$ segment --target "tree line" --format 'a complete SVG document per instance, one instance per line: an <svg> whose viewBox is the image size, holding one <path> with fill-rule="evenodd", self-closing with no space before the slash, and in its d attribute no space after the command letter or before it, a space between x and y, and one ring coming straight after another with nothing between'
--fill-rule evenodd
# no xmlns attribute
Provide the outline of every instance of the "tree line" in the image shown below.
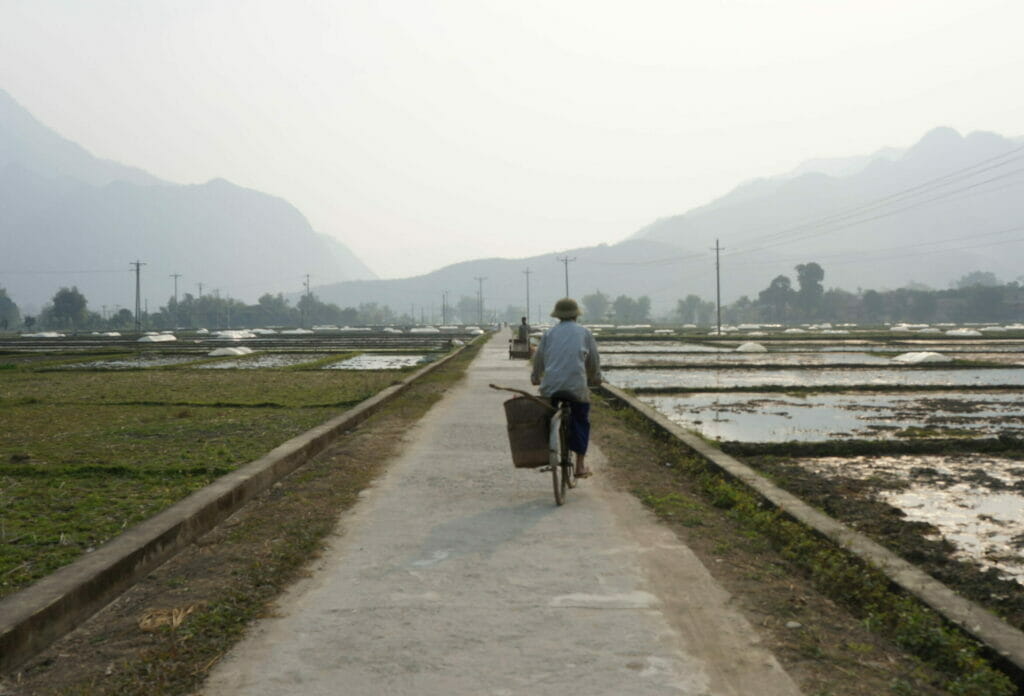
<svg viewBox="0 0 1024 696"><path fill-rule="evenodd" d="M824 289L825 269L815 261L794 266L796 283L787 275L779 274L754 298L744 296L720 309L722 321L727 324L756 323L795 324L817 322L876 324L903 322L921 323L1008 322L1024 320L1024 287L1018 282L1001 283L991 272L974 271L963 276L946 291L920 286L852 292L836 288ZM281 294L263 294L254 305L215 295L196 296L186 293L179 301L172 298L155 312L143 312L140 318L143 329L256 327L260 326L371 325L434 323L476 323L499 321L515 323L526 314L525 307L510 305L503 311L482 308L479 297L464 296L444 307L413 308L401 315L385 305L367 303L343 308L320 300L314 293L303 295L294 305ZM38 316L23 316L4 288L0 287L0 331L19 328L70 331L123 331L135 328L134 312L122 307L107 317L89 308L87 299L74 286L60 288ZM652 318L650 297L612 296L598 291L580 297L585 319L588 323L641 324L659 321L709 327L717 320L716 304L693 293L680 300L668 315Z"/></svg>

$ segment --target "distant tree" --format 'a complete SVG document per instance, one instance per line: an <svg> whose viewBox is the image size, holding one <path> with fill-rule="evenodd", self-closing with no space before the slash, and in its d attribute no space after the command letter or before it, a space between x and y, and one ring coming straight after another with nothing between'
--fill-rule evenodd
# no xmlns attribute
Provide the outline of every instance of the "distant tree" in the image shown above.
<svg viewBox="0 0 1024 696"><path fill-rule="evenodd" d="M910 297L910 303L909 312L911 321L928 323L936 320L936 314L938 307L938 298L935 292L912 290L914 291L909 291Z"/></svg>
<svg viewBox="0 0 1024 696"><path fill-rule="evenodd" d="M882 295L874 290L867 290L862 297L862 305L864 313L864 319L870 323L879 323L884 321L884 301Z"/></svg>
<svg viewBox="0 0 1024 696"><path fill-rule="evenodd" d="M710 325L715 312L715 302L705 301L696 294L690 294L683 300L678 300L674 315L684 324L694 324L702 326Z"/></svg>
<svg viewBox="0 0 1024 696"><path fill-rule="evenodd" d="M31 329L36 323L36 318L32 316L27 315L23 317L23 324L26 329Z"/></svg>
<svg viewBox="0 0 1024 696"><path fill-rule="evenodd" d="M21 323L21 315L18 307L9 297L5 289L0 286L0 320L5 328L17 326Z"/></svg>
<svg viewBox="0 0 1024 696"><path fill-rule="evenodd" d="M636 304L635 323L646 323L650 321L651 299L646 295L638 298Z"/></svg>
<svg viewBox="0 0 1024 696"><path fill-rule="evenodd" d="M121 308L110 320L112 328L130 328L134 323L134 318L131 311L125 308Z"/></svg>
<svg viewBox="0 0 1024 696"><path fill-rule="evenodd" d="M793 302L794 291L792 290L790 277L783 275L779 275L771 281L769 287L759 293L759 303L766 314L766 318L773 321L785 321L787 314L787 309Z"/></svg>
<svg viewBox="0 0 1024 696"><path fill-rule="evenodd" d="M963 276L954 283L954 287L961 289L977 286L984 286L989 287L1002 285L993 272L975 270Z"/></svg>
<svg viewBox="0 0 1024 696"><path fill-rule="evenodd" d="M611 302L607 296L599 291L592 294L586 295L581 298L584 314L591 323L598 323L604 320L607 316Z"/></svg>
<svg viewBox="0 0 1024 696"><path fill-rule="evenodd" d="M87 300L74 286L70 288L64 287L59 289L52 299L51 315L59 327L75 329L83 323L87 315Z"/></svg>
<svg viewBox="0 0 1024 696"><path fill-rule="evenodd" d="M797 303L805 319L818 319L821 301L824 291L822 284L824 272L820 265L814 262L795 266L799 288L797 295Z"/></svg>

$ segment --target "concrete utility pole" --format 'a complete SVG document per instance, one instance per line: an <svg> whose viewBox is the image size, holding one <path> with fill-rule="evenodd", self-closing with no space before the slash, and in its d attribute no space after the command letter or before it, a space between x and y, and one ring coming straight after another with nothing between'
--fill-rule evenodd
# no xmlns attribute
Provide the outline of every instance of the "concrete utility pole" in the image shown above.
<svg viewBox="0 0 1024 696"><path fill-rule="evenodd" d="M569 283L568 264L576 260L575 256L571 258L567 256L564 257L559 257L558 260L564 264L565 270L565 297L570 297L569 290Z"/></svg>
<svg viewBox="0 0 1024 696"><path fill-rule="evenodd" d="M717 335L721 336L721 308L720 285L720 253L723 249L720 247L718 238L714 248L715 254L716 286L717 329Z"/></svg>
<svg viewBox="0 0 1024 696"><path fill-rule="evenodd" d="M203 288L204 284L202 282L198 282L200 283L197 283L198 289L198 297L201 299L203 296Z"/></svg>
<svg viewBox="0 0 1024 696"><path fill-rule="evenodd" d="M178 295L178 280L181 276L181 274L176 273L169 275L174 281L174 305L175 309L174 314L174 328L177 328L179 324Z"/></svg>
<svg viewBox="0 0 1024 696"><path fill-rule="evenodd" d="M526 277L526 302L527 324L531 323L530 322L530 289L529 276L532 274L528 266L523 272Z"/></svg>
<svg viewBox="0 0 1024 696"><path fill-rule="evenodd" d="M486 277L473 277L478 283L478 297L479 317L479 321L482 329L483 321L483 294L482 289L483 285L483 281L486 280Z"/></svg>
<svg viewBox="0 0 1024 696"><path fill-rule="evenodd" d="M138 260L134 262L130 262L130 265L135 267L136 282L135 299L135 332L141 334L141 295L140 272L141 266L147 264Z"/></svg>
<svg viewBox="0 0 1024 696"><path fill-rule="evenodd" d="M310 309L310 275L305 273L305 279L304 283L306 303L300 317L300 322L303 328L305 327L307 317L306 316ZM308 323L312 324L311 312L310 314Z"/></svg>

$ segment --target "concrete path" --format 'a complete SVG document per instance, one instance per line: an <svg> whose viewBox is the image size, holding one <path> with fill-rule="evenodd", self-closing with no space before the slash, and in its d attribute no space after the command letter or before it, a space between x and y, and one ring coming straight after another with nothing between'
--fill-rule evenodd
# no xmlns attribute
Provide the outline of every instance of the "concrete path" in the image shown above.
<svg viewBox="0 0 1024 696"><path fill-rule="evenodd" d="M341 534L307 578L283 597L273 618L260 621L214 671L202 694L412 695L639 695L654 694L783 696L800 693L744 619L729 607L729 597L675 535L658 525L630 495L609 489L601 478L602 454L594 448L589 459L597 474L570 492L566 506L554 506L550 475L512 468L501 403L510 396L487 388L489 382L529 389L526 362L507 360L506 336L500 334L485 347L463 380L412 431L400 457L340 525Z"/></svg>

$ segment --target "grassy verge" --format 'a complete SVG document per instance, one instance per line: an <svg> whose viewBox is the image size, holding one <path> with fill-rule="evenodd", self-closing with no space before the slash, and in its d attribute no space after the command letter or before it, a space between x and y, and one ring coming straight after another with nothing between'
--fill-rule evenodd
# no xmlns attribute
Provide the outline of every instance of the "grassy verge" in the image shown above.
<svg viewBox="0 0 1024 696"><path fill-rule="evenodd" d="M128 526L154 514L234 468L255 459L281 443L325 421L393 383L402 374L396 371L319 373L161 370L132 373L0 371L0 582L0 596L14 592L108 540Z"/></svg>
<svg viewBox="0 0 1024 696"><path fill-rule="evenodd" d="M308 562L317 556L338 524L339 513L354 504L360 492L379 474L385 462L401 445L401 438L462 375L480 346L471 344L461 355L424 378L361 425L340 438L326 452L309 462L139 583L118 600L0 686L0 692L30 695L73 694L84 696L189 694L195 691L215 663L241 637L248 623L270 611L270 604L282 590L301 577ZM179 608L179 617L192 610L182 622L144 631L141 619L154 616L154 608L170 616Z"/></svg>
<svg viewBox="0 0 1024 696"><path fill-rule="evenodd" d="M678 530L687 542L705 549L705 562L713 572L721 571L721 561L730 557L739 568L738 575L754 574L759 582L751 591L777 597L776 605L793 610L784 600L795 592L817 608L791 624L798 636L780 629L774 615L763 622L774 627L781 657L789 670L811 672L804 690L824 694L892 693L901 694L945 693L960 696L1007 696L1018 692L1010 679L987 660L982 647L915 600L893 589L887 577L783 515L741 485L725 477L632 411L599 404L595 411L595 429L603 449L612 448L613 460L630 461L630 470L618 472L643 502ZM851 620L833 616L826 622L819 617L829 615L829 603L842 607ZM626 448L600 437L602 429L630 442ZM815 677L810 663L822 663L824 676ZM874 637L856 638L857 632L866 627ZM743 577L730 579L743 591ZM886 671L885 660L900 668ZM851 657L851 651L859 651L862 659ZM814 622L815 630L806 631L809 622ZM837 678L836 667L847 676Z"/></svg>

